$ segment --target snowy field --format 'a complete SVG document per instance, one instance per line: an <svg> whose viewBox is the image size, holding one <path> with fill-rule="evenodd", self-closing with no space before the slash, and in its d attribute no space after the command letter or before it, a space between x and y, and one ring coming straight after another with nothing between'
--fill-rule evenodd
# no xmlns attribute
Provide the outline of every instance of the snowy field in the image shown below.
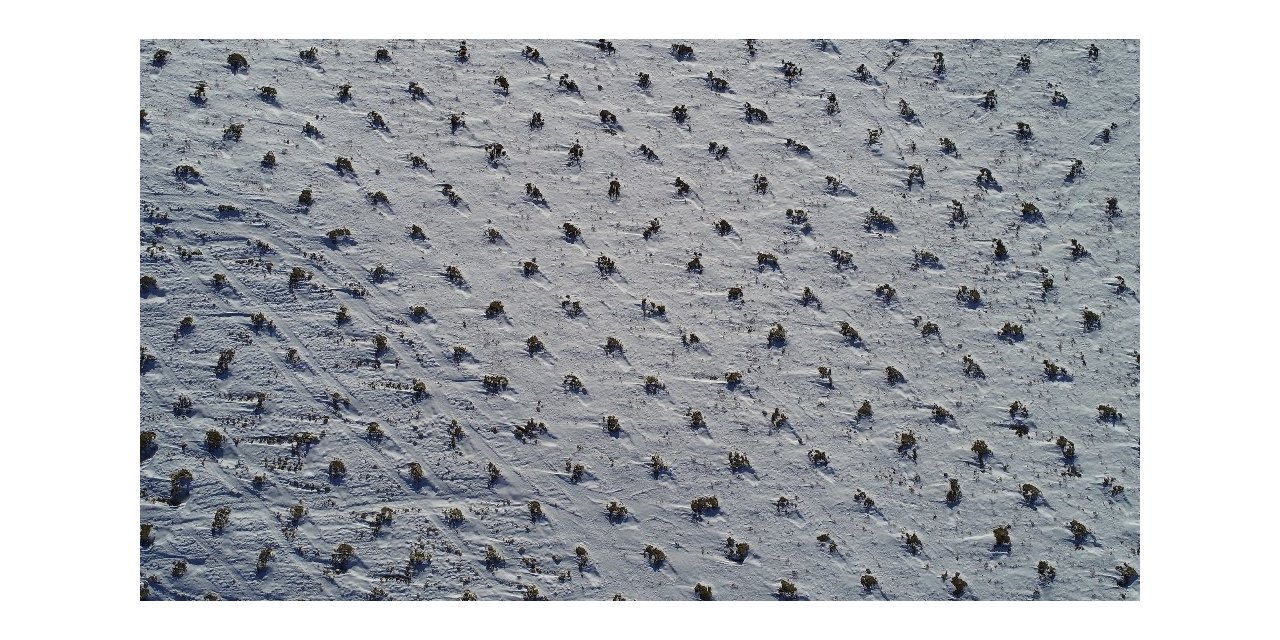
<svg viewBox="0 0 1280 640"><path fill-rule="evenodd" d="M139 251L141 340L140 582L146 599L305 600L698 600L1137 600L1140 593L1140 43L1116 40L634 40L466 40L383 40L141 40L138 55L141 92Z"/></svg>

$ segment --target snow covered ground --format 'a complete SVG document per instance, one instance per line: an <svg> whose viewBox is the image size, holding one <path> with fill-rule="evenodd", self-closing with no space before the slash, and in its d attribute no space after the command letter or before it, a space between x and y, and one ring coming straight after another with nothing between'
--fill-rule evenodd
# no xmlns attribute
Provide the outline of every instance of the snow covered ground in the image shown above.
<svg viewBox="0 0 1280 640"><path fill-rule="evenodd" d="M773 600L785 580L809 600L1138 600L1142 578L1122 580L1118 567L1140 568L1139 42L1110 40L773 41L637 39L611 41L469 40L464 61L457 41L140 41L140 272L157 283L140 295L140 429L155 436L140 456L140 521L153 527L140 551L139 578L149 600L395 599L566 600L693 600L701 583L716 600ZM720 506L697 515L689 502L707 495ZM172 495L174 473L189 470L189 488ZM1022 326L1022 339L1000 337L1005 323ZM1010 544L997 546L993 530L1007 525ZM506 387L486 389L484 376L505 376ZM957 299L959 288L980 291L980 302ZM225 373L214 372L220 354L233 350ZM546 431L518 437L529 419ZM230 54L242 54L248 68L232 70ZM803 70L789 82L783 60ZM745 102L768 115L748 120Z"/></svg>

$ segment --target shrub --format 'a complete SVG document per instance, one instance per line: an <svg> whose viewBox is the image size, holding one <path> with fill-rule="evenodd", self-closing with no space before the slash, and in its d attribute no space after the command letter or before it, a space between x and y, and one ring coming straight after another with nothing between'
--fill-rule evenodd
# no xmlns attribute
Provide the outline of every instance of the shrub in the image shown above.
<svg viewBox="0 0 1280 640"><path fill-rule="evenodd" d="M975 454L978 459L980 466L984 466L986 457L990 456L990 449L984 440L978 439L980 440L975 440L971 447L971 451Z"/></svg>
<svg viewBox="0 0 1280 640"><path fill-rule="evenodd" d="M1083 170L1083 161L1078 159L1073 159L1072 164L1067 175L1065 177L1065 181L1071 182L1079 177Z"/></svg>
<svg viewBox="0 0 1280 640"><path fill-rule="evenodd" d="M695 429L706 428L706 423L701 411L693 411L690 415L690 424L691 428Z"/></svg>
<svg viewBox="0 0 1280 640"><path fill-rule="evenodd" d="M1024 499L1029 505L1034 505L1041 496L1041 490L1033 484L1027 483L1021 486L1021 492Z"/></svg>
<svg viewBox="0 0 1280 640"><path fill-rule="evenodd" d="M347 543L342 543L337 546L331 556L331 562L338 571L344 571L347 565L355 554L355 548L351 545Z"/></svg>
<svg viewBox="0 0 1280 640"><path fill-rule="evenodd" d="M682 61L687 60L695 55L692 47L686 44L671 44L671 53L677 60Z"/></svg>
<svg viewBox="0 0 1280 640"><path fill-rule="evenodd" d="M1006 525L1004 526L1000 526L993 529L993 534L995 541L995 546L1000 547L1007 547L1011 546L1011 539L1009 534L1009 530L1012 525Z"/></svg>
<svg viewBox="0 0 1280 640"><path fill-rule="evenodd" d="M864 400L857 410L855 418L859 420L872 417L873 413L872 407L869 401Z"/></svg>
<svg viewBox="0 0 1280 640"><path fill-rule="evenodd" d="M794 600L797 596L797 589L794 583L791 582L784 578L785 579L781 579L781 584L778 590L779 597L789 600Z"/></svg>
<svg viewBox="0 0 1280 640"><path fill-rule="evenodd" d="M223 135L223 139L237 141L241 140L244 125L242 124L234 123L227 126L224 130Z"/></svg>
<svg viewBox="0 0 1280 640"><path fill-rule="evenodd" d="M1064 458L1069 461L1075 458L1076 453L1074 443L1063 436L1059 436L1055 443L1060 449Z"/></svg>
<svg viewBox="0 0 1280 640"><path fill-rule="evenodd" d="M188 566L187 562L184 560L177 560L174 564L171 570L171 575L174 577L181 577L187 572Z"/></svg>
<svg viewBox="0 0 1280 640"><path fill-rule="evenodd" d="M962 362L964 366L963 372L966 377L977 378L986 378L985 373L980 366L973 360L971 356L967 355L962 358Z"/></svg>
<svg viewBox="0 0 1280 640"><path fill-rule="evenodd" d="M786 415L776 406L770 418L772 427L776 429L784 425L787 421Z"/></svg>
<svg viewBox="0 0 1280 640"><path fill-rule="evenodd" d="M830 462L826 453L817 449L813 449L808 452L808 457L811 463L815 466L827 466Z"/></svg>
<svg viewBox="0 0 1280 640"><path fill-rule="evenodd" d="M869 212L864 218L863 224L866 231L875 230L881 232L891 232L896 231L896 225L890 217L879 212L872 206Z"/></svg>
<svg viewBox="0 0 1280 640"><path fill-rule="evenodd" d="M1071 533L1077 545L1081 544L1091 533L1085 525L1077 520L1072 520L1067 527Z"/></svg>
<svg viewBox="0 0 1280 640"><path fill-rule="evenodd" d="M205 432L205 443L206 449L212 453L215 453L220 451L225 441L225 436L219 431L211 429Z"/></svg>
<svg viewBox="0 0 1280 640"><path fill-rule="evenodd" d="M861 576L860 583L865 590L870 591L878 587L878 581L872 574L870 569L867 569L865 574Z"/></svg>
<svg viewBox="0 0 1280 640"><path fill-rule="evenodd" d="M661 456L654 454L650 458L649 466L654 477L656 478L668 470L668 468Z"/></svg>
<svg viewBox="0 0 1280 640"><path fill-rule="evenodd" d="M712 588L709 586L701 583L697 583L694 588L695 594L698 599L702 601L708 601L712 600Z"/></svg>
<svg viewBox="0 0 1280 640"><path fill-rule="evenodd" d="M767 340L769 344L783 344L786 340L786 329L779 323L775 323L770 329L768 333Z"/></svg>
<svg viewBox="0 0 1280 640"><path fill-rule="evenodd" d="M885 368L887 382L891 385L905 382L906 380L902 373L892 366L889 366Z"/></svg>
<svg viewBox="0 0 1280 640"><path fill-rule="evenodd" d="M960 286L955 295L956 300L971 307L976 307L981 305L982 300L980 291L975 288L971 289L966 286Z"/></svg>
<svg viewBox="0 0 1280 640"><path fill-rule="evenodd" d="M1071 248L1070 250L1070 254L1073 260L1077 260L1084 257L1087 257L1089 254L1088 250L1083 245L1078 243L1075 239L1070 239Z"/></svg>
<svg viewBox="0 0 1280 640"><path fill-rule="evenodd" d="M602 252L596 261L596 265L602 276L612 274L615 270L615 262L604 254Z"/></svg>
<svg viewBox="0 0 1280 640"><path fill-rule="evenodd" d="M528 503L528 508L531 520L537 521L544 517L540 502L535 500Z"/></svg>
<svg viewBox="0 0 1280 640"><path fill-rule="evenodd" d="M845 340L851 343L857 343L862 341L858 331L850 324L846 321L841 321L839 326L841 335Z"/></svg>
<svg viewBox="0 0 1280 640"><path fill-rule="evenodd" d="M743 291L741 287L730 287L728 290L728 299L731 301L738 301L742 300L743 296Z"/></svg>
<svg viewBox="0 0 1280 640"><path fill-rule="evenodd" d="M530 129L541 129L545 123L540 112L534 112L529 122Z"/></svg>
<svg viewBox="0 0 1280 640"><path fill-rule="evenodd" d="M170 474L170 489L171 503L176 504L189 493L190 486L193 481L193 477L190 471L186 469L180 469Z"/></svg>
<svg viewBox="0 0 1280 640"><path fill-rule="evenodd" d="M904 533L904 542L905 544L913 554L918 553L919 549L923 547L923 545L916 533Z"/></svg>
<svg viewBox="0 0 1280 640"><path fill-rule="evenodd" d="M700 255L696 255L686 264L686 271L689 272L703 273L703 266L700 260Z"/></svg>
<svg viewBox="0 0 1280 640"><path fill-rule="evenodd" d="M719 511L718 497L714 496L703 496L693 499L690 504L690 507L693 512L700 516L710 512Z"/></svg>
<svg viewBox="0 0 1280 640"><path fill-rule="evenodd" d="M497 86L502 90L504 94L509 94L509 83L507 79L503 75L499 75L495 77L492 83Z"/></svg>
<svg viewBox="0 0 1280 640"><path fill-rule="evenodd" d="M925 322L921 328L921 337L940 336L940 331L938 325L933 322Z"/></svg>
<svg viewBox="0 0 1280 640"><path fill-rule="evenodd" d="M215 534L221 533L229 522L232 511L229 507L221 507L216 510L212 523L212 532Z"/></svg>
<svg viewBox="0 0 1280 640"><path fill-rule="evenodd" d="M642 233L644 239L648 240L659 232L661 227L659 218L654 218L648 223L648 227Z"/></svg>
<svg viewBox="0 0 1280 640"><path fill-rule="evenodd" d="M748 543L735 541L731 536L726 541L727 557L738 562L743 562L749 555L750 546Z"/></svg>
<svg viewBox="0 0 1280 640"><path fill-rule="evenodd" d="M1098 420L1113 422L1113 423L1119 420L1121 416L1116 408L1110 405L1103 404L1097 407L1098 415Z"/></svg>
<svg viewBox="0 0 1280 640"><path fill-rule="evenodd" d="M996 260L1003 260L1007 258L1009 254L1007 249L1002 240L997 238L998 239L993 239L993 253Z"/></svg>
<svg viewBox="0 0 1280 640"><path fill-rule="evenodd" d="M603 418L604 430L611 435L617 436L622 432L620 422L616 416L610 415Z"/></svg>
<svg viewBox="0 0 1280 640"><path fill-rule="evenodd" d="M1101 328L1101 314L1085 308L1082 313L1082 320L1084 328L1086 332Z"/></svg>
<svg viewBox="0 0 1280 640"><path fill-rule="evenodd" d="M1070 373L1064 368L1047 359L1043 361L1045 377L1052 381L1066 380L1070 379Z"/></svg>
<svg viewBox="0 0 1280 640"><path fill-rule="evenodd" d="M776 512L780 515L792 507L793 501L785 496L780 496L774 503Z"/></svg>
<svg viewBox="0 0 1280 640"><path fill-rule="evenodd" d="M230 53L227 58L227 63L233 72L237 72L241 69L247 69L249 66L247 59L240 53Z"/></svg>
<svg viewBox="0 0 1280 640"><path fill-rule="evenodd" d="M347 468L342 459L335 458L330 461L327 468L327 472L331 479L332 480L337 480L344 476L347 472Z"/></svg>
<svg viewBox="0 0 1280 640"><path fill-rule="evenodd" d="M853 266L852 255L850 252L834 248L830 250L829 254L836 265L836 269L840 269Z"/></svg>
<svg viewBox="0 0 1280 640"><path fill-rule="evenodd" d="M262 167L267 168L273 168L277 166L277 161L274 153L269 151L263 156L263 157L260 163Z"/></svg>
<svg viewBox="0 0 1280 640"><path fill-rule="evenodd" d="M621 341L615 337L610 336L606 340L604 348L606 353L623 352L623 346Z"/></svg>
<svg viewBox="0 0 1280 640"><path fill-rule="evenodd" d="M729 453L728 458L729 466L731 470L736 472L750 469L750 462L748 458L745 454L735 451Z"/></svg>
<svg viewBox="0 0 1280 640"><path fill-rule="evenodd" d="M155 446L156 433L153 431L144 431L140 433L140 450L144 451L150 449Z"/></svg>
<svg viewBox="0 0 1280 640"><path fill-rule="evenodd" d="M732 231L732 227L730 223L724 219L720 219L715 223L714 228L720 236L724 236Z"/></svg>
<svg viewBox="0 0 1280 640"><path fill-rule="evenodd" d="M661 382L657 376L651 375L645 375L643 382L644 388L647 393L652 395L657 393L666 386Z"/></svg>
<svg viewBox="0 0 1280 640"><path fill-rule="evenodd" d="M644 551L644 555L649 564L655 568L661 567L661 565L665 562L666 556L664 552L656 546L650 545L646 545Z"/></svg>
<svg viewBox="0 0 1280 640"><path fill-rule="evenodd" d="M530 354L541 352L545 350L545 348L541 340L535 335L529 337L526 342L527 349Z"/></svg>
<svg viewBox="0 0 1280 640"><path fill-rule="evenodd" d="M313 200L312 191L309 189L303 189L298 198L298 204L307 208L313 204Z"/></svg>
<svg viewBox="0 0 1280 640"><path fill-rule="evenodd" d="M1139 576L1138 571L1127 563L1123 563L1115 567L1120 574L1118 580L1118 584L1123 587L1129 587Z"/></svg>
<svg viewBox="0 0 1280 640"><path fill-rule="evenodd" d="M951 579L951 583L953 587L953 596L958 597L962 596L967 586L967 582L961 578L957 572Z"/></svg>
<svg viewBox="0 0 1280 640"><path fill-rule="evenodd" d="M157 67L164 66L170 53L169 51L162 49L158 49L153 53L152 64Z"/></svg>
<svg viewBox="0 0 1280 640"><path fill-rule="evenodd" d="M628 509L620 503L613 501L606 506L607 518L612 521L619 521L625 519L628 513Z"/></svg>
<svg viewBox="0 0 1280 640"><path fill-rule="evenodd" d="M917 439L913 431L909 430L904 432L899 432L896 437L898 452L904 452L917 446Z"/></svg>
<svg viewBox="0 0 1280 640"><path fill-rule="evenodd" d="M919 182L923 187L925 180L924 182L923 168L917 164L913 164L908 167L909 173L906 182L906 186L909 190L914 182Z"/></svg>
<svg viewBox="0 0 1280 640"><path fill-rule="evenodd" d="M215 366L215 375L222 375L228 372L230 363L235 355L235 349L225 349L220 352L219 358Z"/></svg>
<svg viewBox="0 0 1280 640"><path fill-rule="evenodd" d="M374 334L373 339L375 350L375 355L380 355L385 353L388 349L388 339L383 334Z"/></svg>
<svg viewBox="0 0 1280 640"><path fill-rule="evenodd" d="M355 175L355 172L350 158L338 156L335 160L336 169L340 175L347 173Z"/></svg>
<svg viewBox="0 0 1280 640"><path fill-rule="evenodd" d="M503 390L508 386L508 381L505 376L497 375L486 375L483 379L483 383L486 390L490 392L494 392Z"/></svg>
<svg viewBox="0 0 1280 640"><path fill-rule="evenodd" d="M1024 338L1023 325L1006 322L1000 329L998 333L998 338L1014 341L1022 340Z"/></svg>
<svg viewBox="0 0 1280 640"><path fill-rule="evenodd" d="M900 99L898 103L899 114L905 119L910 121L916 119L916 114L905 99Z"/></svg>
<svg viewBox="0 0 1280 640"><path fill-rule="evenodd" d="M1042 579L1053 580L1056 576L1056 568L1046 561L1040 560L1037 564L1037 572L1041 577Z"/></svg>
<svg viewBox="0 0 1280 640"><path fill-rule="evenodd" d="M641 73L643 72L637 74L638 78L637 82L638 86L644 89L648 89L651 85L650 75L647 73Z"/></svg>
<svg viewBox="0 0 1280 640"><path fill-rule="evenodd" d="M485 313L486 317L492 318L505 313L503 303L498 300L493 300L487 307Z"/></svg>
<svg viewBox="0 0 1280 640"><path fill-rule="evenodd" d="M949 488L946 494L946 501L950 504L958 503L963 494L961 491L959 481L955 478L951 478L949 481Z"/></svg>
<svg viewBox="0 0 1280 640"><path fill-rule="evenodd" d="M539 434L547 433L547 428L545 423L535 421L531 417L525 424L516 426L513 431L514 435L523 442L527 442L530 440L536 440Z"/></svg>

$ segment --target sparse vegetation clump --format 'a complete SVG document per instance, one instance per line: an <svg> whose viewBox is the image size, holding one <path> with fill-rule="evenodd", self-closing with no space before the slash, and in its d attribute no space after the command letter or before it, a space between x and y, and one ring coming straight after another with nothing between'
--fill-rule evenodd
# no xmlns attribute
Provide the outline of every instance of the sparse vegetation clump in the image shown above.
<svg viewBox="0 0 1280 640"><path fill-rule="evenodd" d="M233 73L249 67L249 63L243 54L233 52L227 56L227 64Z"/></svg>
<svg viewBox="0 0 1280 640"><path fill-rule="evenodd" d="M704 496L693 499L689 505L693 513L700 516L719 510L719 506L718 497L714 496Z"/></svg>

